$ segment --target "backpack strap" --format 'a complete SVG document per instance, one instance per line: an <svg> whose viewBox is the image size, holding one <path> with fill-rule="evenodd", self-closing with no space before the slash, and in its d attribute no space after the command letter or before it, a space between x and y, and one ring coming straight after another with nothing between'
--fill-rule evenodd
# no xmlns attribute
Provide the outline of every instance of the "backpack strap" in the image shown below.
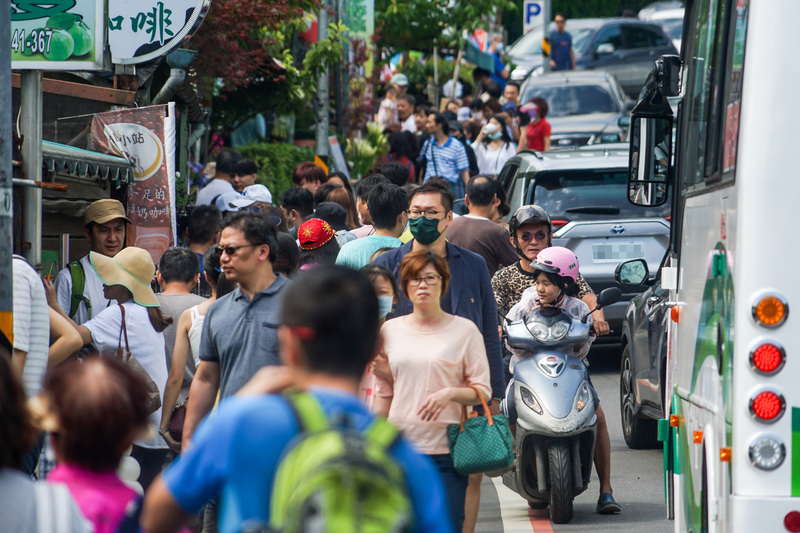
<svg viewBox="0 0 800 533"><path fill-rule="evenodd" d="M397 441L400 436L399 430L392 424L382 417L376 417L370 425L365 430L363 434L365 439L378 445L387 450Z"/></svg>
<svg viewBox="0 0 800 533"><path fill-rule="evenodd" d="M284 395L292 408L297 418L301 428L301 431L310 433L322 431L329 428L329 424L328 419L318 401L308 392L292 389L285 392Z"/></svg>
<svg viewBox="0 0 800 533"><path fill-rule="evenodd" d="M91 304L88 298L84 296L85 282L85 275L83 267L79 260L69 263L69 267L72 280L72 290L70 304L69 316L74 319L81 302L85 302L90 319L91 317Z"/></svg>

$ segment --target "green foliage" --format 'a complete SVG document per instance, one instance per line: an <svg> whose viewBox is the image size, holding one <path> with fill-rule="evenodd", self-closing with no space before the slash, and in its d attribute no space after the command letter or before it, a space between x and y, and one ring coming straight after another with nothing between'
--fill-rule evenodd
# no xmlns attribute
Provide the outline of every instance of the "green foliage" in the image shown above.
<svg viewBox="0 0 800 533"><path fill-rule="evenodd" d="M375 0L376 26L380 36L379 45L391 53L412 50L432 52L434 40L438 40L439 46L455 46L463 30L472 31L477 28L487 26L484 17L503 10L516 10L514 0L474 0L451 2L447 0Z"/></svg>
<svg viewBox="0 0 800 533"><path fill-rule="evenodd" d="M258 167L258 182L266 186L273 193L273 201L276 203L283 191L294 186L292 179L293 170L301 162L314 160L314 154L312 149L308 147L300 147L288 144L268 143L255 143L239 149L242 155L253 159Z"/></svg>
<svg viewBox="0 0 800 533"><path fill-rule="evenodd" d="M351 177L358 179L362 179L377 161L377 149L369 144L366 139L357 139L348 139L346 145L346 156L351 168Z"/></svg>
<svg viewBox="0 0 800 533"><path fill-rule="evenodd" d="M431 56L424 61L417 59L411 59L405 62L400 70L409 79L409 83L414 93L421 93L425 90L429 77L433 79L434 73L434 62ZM455 68L455 61L440 58L438 62L438 84L440 87L449 80L452 80ZM472 76L473 66L462 64L460 70L459 77L472 83Z"/></svg>
<svg viewBox="0 0 800 533"><path fill-rule="evenodd" d="M367 135L366 139L370 146L374 147L376 151L376 157L380 158L388 153L388 136L384 134L382 128L377 124L371 122L366 125Z"/></svg>

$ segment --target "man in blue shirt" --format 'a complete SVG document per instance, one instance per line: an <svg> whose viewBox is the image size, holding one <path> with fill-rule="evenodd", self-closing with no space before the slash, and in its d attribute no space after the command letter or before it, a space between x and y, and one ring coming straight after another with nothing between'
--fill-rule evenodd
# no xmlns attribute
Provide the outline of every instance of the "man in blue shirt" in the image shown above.
<svg viewBox="0 0 800 533"><path fill-rule="evenodd" d="M345 419L361 431L375 418L358 398L359 382L368 362L383 348L378 326L378 301L372 285L362 273L345 267L335 266L306 273L288 287L282 310L279 336L284 367L265 368L235 397L222 402L217 412L200 426L189 448L152 485L144 503L141 524L150 533L174 532L180 529L207 500L215 497L219 502L219 532L224 533L240 532L244 525L266 525L269 521L273 479L287 446L300 431L293 409L283 397L272 393L292 385L307 390L319 401L329 420ZM434 464L415 451L406 439L399 437L388 451L402 469L414 514L414 532L454 532L446 508L444 488Z"/></svg>
<svg viewBox="0 0 800 533"><path fill-rule="evenodd" d="M556 29L549 34L550 54L550 66L553 71L564 70L574 70L576 65L575 56L572 47L572 37L565 29L566 21L566 17L562 12L557 12L554 19Z"/></svg>
<svg viewBox="0 0 800 533"><path fill-rule="evenodd" d="M430 112L427 118L427 130L431 135L422 148L421 157L427 158L423 178L424 182L434 176L440 176L448 180L452 194L456 198L463 198L466 191L466 184L469 179L469 163L464 145L450 135L450 127L448 119L442 113Z"/></svg>

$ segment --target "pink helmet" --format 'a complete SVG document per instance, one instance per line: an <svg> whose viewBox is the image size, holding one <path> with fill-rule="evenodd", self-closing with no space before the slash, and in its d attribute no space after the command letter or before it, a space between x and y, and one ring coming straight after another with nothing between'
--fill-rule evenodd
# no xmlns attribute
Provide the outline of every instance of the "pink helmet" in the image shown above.
<svg viewBox="0 0 800 533"><path fill-rule="evenodd" d="M576 282L579 271L579 263L577 258L573 252L565 247L554 246L546 248L537 254L537 258L531 262L531 266L535 269L569 278Z"/></svg>

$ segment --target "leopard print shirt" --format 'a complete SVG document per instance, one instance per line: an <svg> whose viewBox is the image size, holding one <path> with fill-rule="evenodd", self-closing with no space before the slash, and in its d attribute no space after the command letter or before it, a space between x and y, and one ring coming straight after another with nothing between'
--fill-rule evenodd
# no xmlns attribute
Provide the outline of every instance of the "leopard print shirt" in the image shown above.
<svg viewBox="0 0 800 533"><path fill-rule="evenodd" d="M505 317L513 306L520 301L525 290L534 285L534 274L522 269L519 260L513 264L497 271L493 277L491 282L499 313ZM584 296L594 292L586 282L583 277L579 274L577 279L578 289L578 293L577 298L582 299Z"/></svg>

